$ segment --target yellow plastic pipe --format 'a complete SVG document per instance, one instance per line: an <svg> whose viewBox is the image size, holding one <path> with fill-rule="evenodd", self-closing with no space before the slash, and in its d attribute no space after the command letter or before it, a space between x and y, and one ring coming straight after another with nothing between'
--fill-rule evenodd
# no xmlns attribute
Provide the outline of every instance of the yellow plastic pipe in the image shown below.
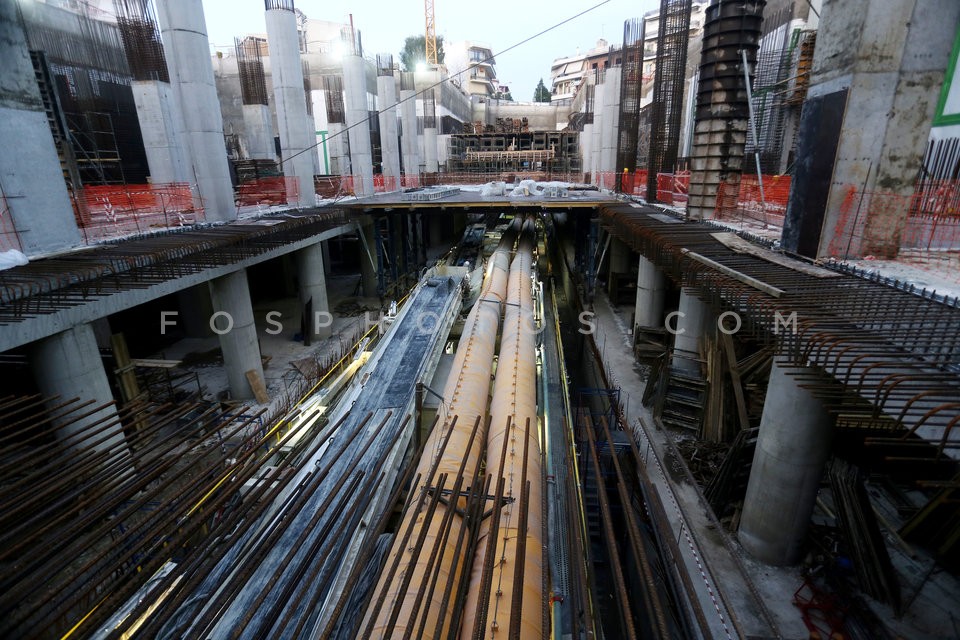
<svg viewBox="0 0 960 640"><path fill-rule="evenodd" d="M514 501L502 507L497 532L491 532L491 517L482 522L461 629L460 638L471 638L485 602L486 613L480 637L492 639L514 637L509 634L512 616L519 615L519 638L542 639L543 585L543 567L541 457L536 400L536 331L532 295L532 266L534 239L532 229L526 225L510 269L506 309L490 414L490 427L487 437L486 469L488 474L498 474L502 464L506 496ZM495 535L492 579L484 586L483 577L491 535ZM518 557L518 539L525 537L525 550L522 562ZM524 477L529 485L529 494L526 502L521 501ZM522 590L518 613L514 611L517 586ZM525 511L527 519L525 533L520 530L521 516ZM528 449L526 465L524 470L524 439L526 435ZM522 575L517 583L517 573L521 569Z"/></svg>

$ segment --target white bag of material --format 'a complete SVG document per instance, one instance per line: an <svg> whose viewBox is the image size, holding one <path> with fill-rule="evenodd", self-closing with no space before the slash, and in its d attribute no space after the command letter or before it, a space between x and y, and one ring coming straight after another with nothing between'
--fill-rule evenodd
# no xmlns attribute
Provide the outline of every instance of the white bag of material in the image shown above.
<svg viewBox="0 0 960 640"><path fill-rule="evenodd" d="M29 261L23 253L17 250L8 250L10 251L0 252L0 270L8 269L17 266L22 266L28 264Z"/></svg>
<svg viewBox="0 0 960 640"><path fill-rule="evenodd" d="M483 185L480 190L480 195L483 197L504 196L506 186L504 182L500 182L494 181L495 182L490 182Z"/></svg>

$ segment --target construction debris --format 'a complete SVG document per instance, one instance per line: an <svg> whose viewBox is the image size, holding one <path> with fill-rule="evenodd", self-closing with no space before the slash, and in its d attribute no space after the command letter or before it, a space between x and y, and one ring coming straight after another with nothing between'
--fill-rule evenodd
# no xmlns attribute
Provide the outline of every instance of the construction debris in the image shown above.
<svg viewBox="0 0 960 640"><path fill-rule="evenodd" d="M890 557L868 494L865 487L865 477L857 467L841 459L833 459L829 475L837 517L847 549L852 559L858 582L865 593L880 601L887 603L899 614L901 607L901 598L899 580L893 568Z"/></svg>

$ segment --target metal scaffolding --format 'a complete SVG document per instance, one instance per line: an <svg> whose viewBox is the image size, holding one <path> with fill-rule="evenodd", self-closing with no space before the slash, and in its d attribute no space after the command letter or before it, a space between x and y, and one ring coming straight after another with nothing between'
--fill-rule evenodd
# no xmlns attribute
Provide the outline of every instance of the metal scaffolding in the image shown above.
<svg viewBox="0 0 960 640"><path fill-rule="evenodd" d="M633 19L624 22L624 28L622 52L619 119L616 170L634 172L637 164L637 149L642 77L644 33L643 20Z"/></svg>
<svg viewBox="0 0 960 640"><path fill-rule="evenodd" d="M789 147L790 142L785 140L785 126L789 110L800 106L791 106L788 100L790 95L787 85L792 72L794 54L801 37L801 30L788 31L793 17L793 5L789 5L772 15L764 17L760 46L754 71L752 98L756 122L757 144L749 136L745 148L745 156L751 158L758 151L762 173L775 175L782 173L783 152L784 146Z"/></svg>
<svg viewBox="0 0 960 640"><path fill-rule="evenodd" d="M647 195L653 201L657 192L657 174L663 172L672 173L677 160L679 140L683 109L683 98L692 0L661 0L657 44L653 99L651 108ZM638 85L642 81L637 77ZM632 168L637 168L635 161Z"/></svg>

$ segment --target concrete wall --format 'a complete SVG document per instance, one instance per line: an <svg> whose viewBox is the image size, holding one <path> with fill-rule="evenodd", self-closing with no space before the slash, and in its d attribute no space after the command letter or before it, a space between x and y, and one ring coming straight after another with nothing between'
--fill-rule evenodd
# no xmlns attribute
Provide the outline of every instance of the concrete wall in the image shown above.
<svg viewBox="0 0 960 640"><path fill-rule="evenodd" d="M823 6L807 101L849 90L830 184L816 189L829 188L822 222L817 251L817 257L828 255L838 224L844 232L842 204L851 189L910 195L929 133L960 15L960 4L950 0L827 0ZM887 258L897 254L907 211L903 210L867 216L863 252ZM801 217L820 214L790 206L787 229L798 227Z"/></svg>
<svg viewBox="0 0 960 640"><path fill-rule="evenodd" d="M24 33L17 16L15 3L1 2L0 7L0 57L4 68L0 76L0 144L4 150L0 155L0 187L24 252L30 255L57 251L81 244L81 237L76 225L53 137L48 124L36 83ZM9 238L0 238L0 246L10 246Z"/></svg>

